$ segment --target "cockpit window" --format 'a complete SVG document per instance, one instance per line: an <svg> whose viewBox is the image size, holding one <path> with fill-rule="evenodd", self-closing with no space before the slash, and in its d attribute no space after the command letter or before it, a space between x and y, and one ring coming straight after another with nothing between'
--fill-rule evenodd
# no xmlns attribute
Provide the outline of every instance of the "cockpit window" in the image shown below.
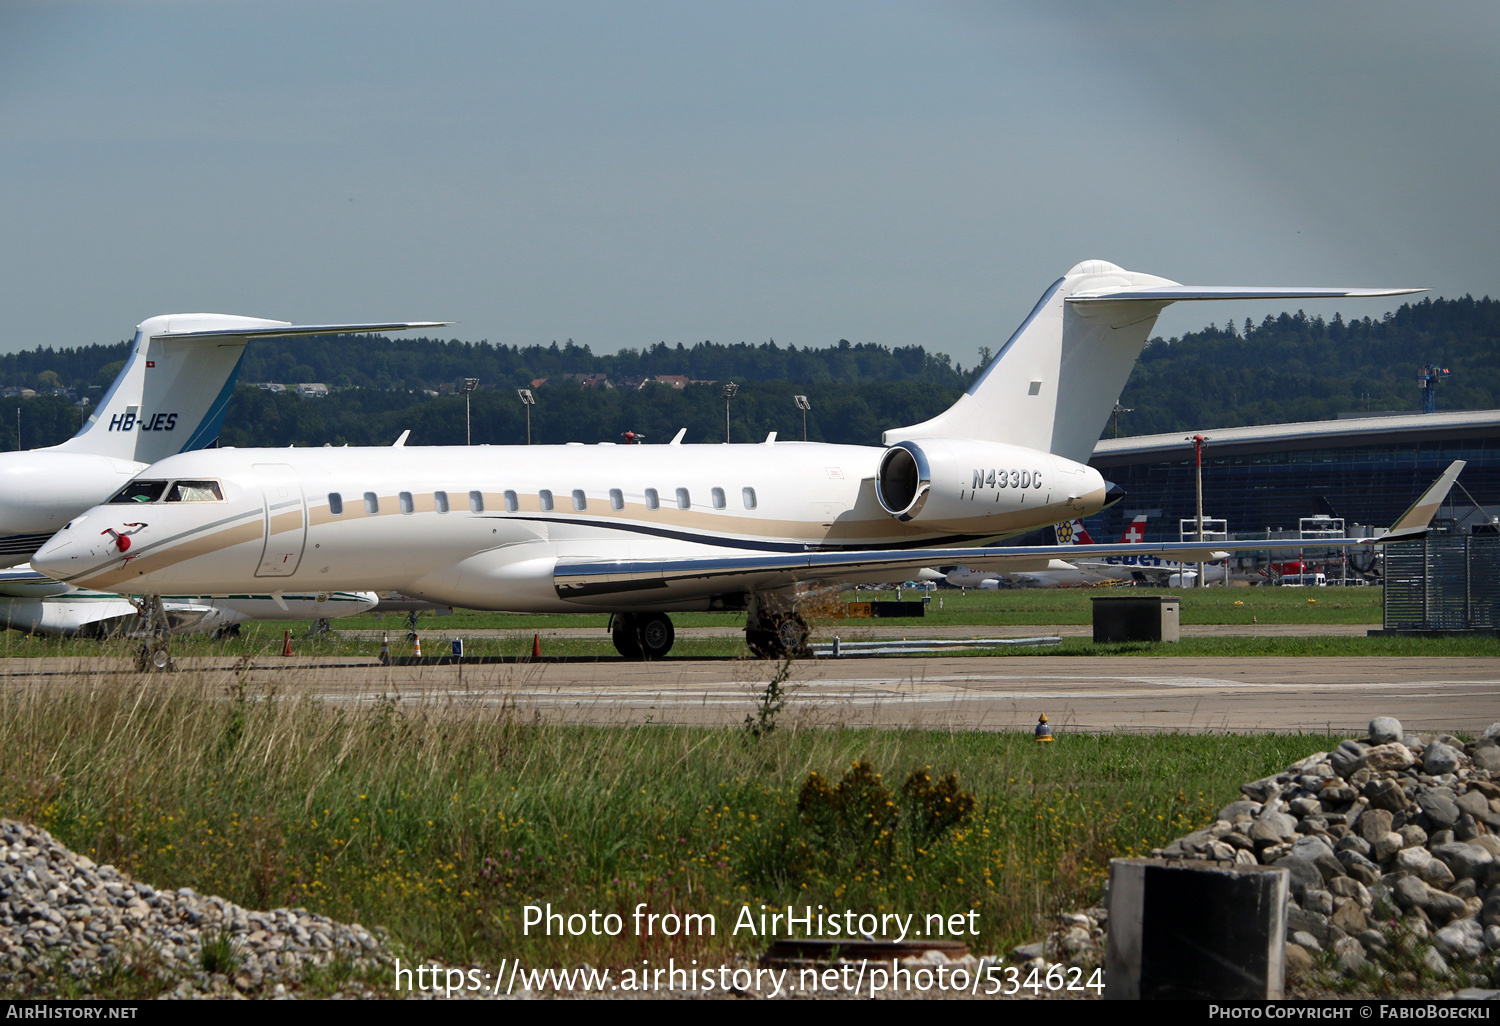
<svg viewBox="0 0 1500 1026"><path fill-rule="evenodd" d="M194 502L223 501L223 495L217 481L189 481L185 480L176 482L165 497L167 502Z"/></svg>
<svg viewBox="0 0 1500 1026"><path fill-rule="evenodd" d="M168 482L163 480L134 480L108 500L109 504L130 504L149 503L157 501L167 488Z"/></svg>

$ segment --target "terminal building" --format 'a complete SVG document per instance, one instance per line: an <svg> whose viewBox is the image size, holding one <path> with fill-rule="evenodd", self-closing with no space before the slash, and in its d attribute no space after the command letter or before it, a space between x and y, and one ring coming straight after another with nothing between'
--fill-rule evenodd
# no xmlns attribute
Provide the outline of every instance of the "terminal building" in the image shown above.
<svg viewBox="0 0 1500 1026"><path fill-rule="evenodd" d="M1203 430L1203 516L1223 520L1231 538L1275 537L1280 532L1297 532L1301 519L1321 515L1342 518L1351 534L1357 525L1384 527L1393 522L1454 459L1468 463L1441 515L1457 518L1463 527L1500 514L1500 410L1371 416L1325 421ZM1194 442L1189 432L1101 440L1089 463L1126 491L1122 501L1085 522L1095 541L1115 541L1136 515L1147 514L1146 540L1177 540L1181 521L1196 517Z"/></svg>

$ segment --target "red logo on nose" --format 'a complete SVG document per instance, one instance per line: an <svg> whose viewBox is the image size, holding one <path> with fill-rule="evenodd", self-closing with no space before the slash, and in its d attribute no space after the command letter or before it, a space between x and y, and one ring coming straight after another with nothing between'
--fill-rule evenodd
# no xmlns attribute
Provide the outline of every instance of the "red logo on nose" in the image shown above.
<svg viewBox="0 0 1500 1026"><path fill-rule="evenodd" d="M149 525L145 523L128 523L123 526L136 529L128 532L116 531L112 529L105 529L100 533L112 536L119 552L124 553L131 547L130 535Z"/></svg>

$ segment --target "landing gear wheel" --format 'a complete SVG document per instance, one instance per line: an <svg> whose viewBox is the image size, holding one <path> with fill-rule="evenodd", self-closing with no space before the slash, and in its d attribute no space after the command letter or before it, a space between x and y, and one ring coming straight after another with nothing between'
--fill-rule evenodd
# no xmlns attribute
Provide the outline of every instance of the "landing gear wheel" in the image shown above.
<svg viewBox="0 0 1500 1026"><path fill-rule="evenodd" d="M611 622L612 641L620 655L629 660L653 660L663 658L672 648L675 638L674 628L668 616L660 613L638 614L617 614L613 615Z"/></svg>
<svg viewBox="0 0 1500 1026"><path fill-rule="evenodd" d="M761 627L746 630L746 640L753 653L762 658L782 658L788 655L807 655L807 639L810 632L805 620L797 613L763 615L760 619Z"/></svg>
<svg viewBox="0 0 1500 1026"><path fill-rule="evenodd" d="M675 639L674 628L669 618L662 613L651 613L638 618L637 633L642 654L646 660L655 660L665 657L672 647Z"/></svg>
<svg viewBox="0 0 1500 1026"><path fill-rule="evenodd" d="M612 640L619 654L627 660L639 660L644 657L639 632L637 628L637 617L633 614L613 614L611 621Z"/></svg>
<svg viewBox="0 0 1500 1026"><path fill-rule="evenodd" d="M141 643L137 653L137 670L141 672L175 672L176 668L170 654L170 650L165 642L152 640Z"/></svg>

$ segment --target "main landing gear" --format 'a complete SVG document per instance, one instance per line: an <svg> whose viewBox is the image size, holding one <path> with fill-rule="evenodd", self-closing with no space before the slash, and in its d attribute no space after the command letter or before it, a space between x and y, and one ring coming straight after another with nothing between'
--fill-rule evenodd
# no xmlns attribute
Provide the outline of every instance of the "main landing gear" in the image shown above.
<svg viewBox="0 0 1500 1026"><path fill-rule="evenodd" d="M762 658L780 659L789 655L803 655L807 653L807 641L810 631L805 619L796 612L761 613L754 627L748 623L745 631L747 644L753 653Z"/></svg>
<svg viewBox="0 0 1500 1026"><path fill-rule="evenodd" d="M670 651L675 639L675 632L670 618L662 613L617 613L612 615L610 625L613 642L617 650L624 658L632 660L654 660L662 658Z"/></svg>

